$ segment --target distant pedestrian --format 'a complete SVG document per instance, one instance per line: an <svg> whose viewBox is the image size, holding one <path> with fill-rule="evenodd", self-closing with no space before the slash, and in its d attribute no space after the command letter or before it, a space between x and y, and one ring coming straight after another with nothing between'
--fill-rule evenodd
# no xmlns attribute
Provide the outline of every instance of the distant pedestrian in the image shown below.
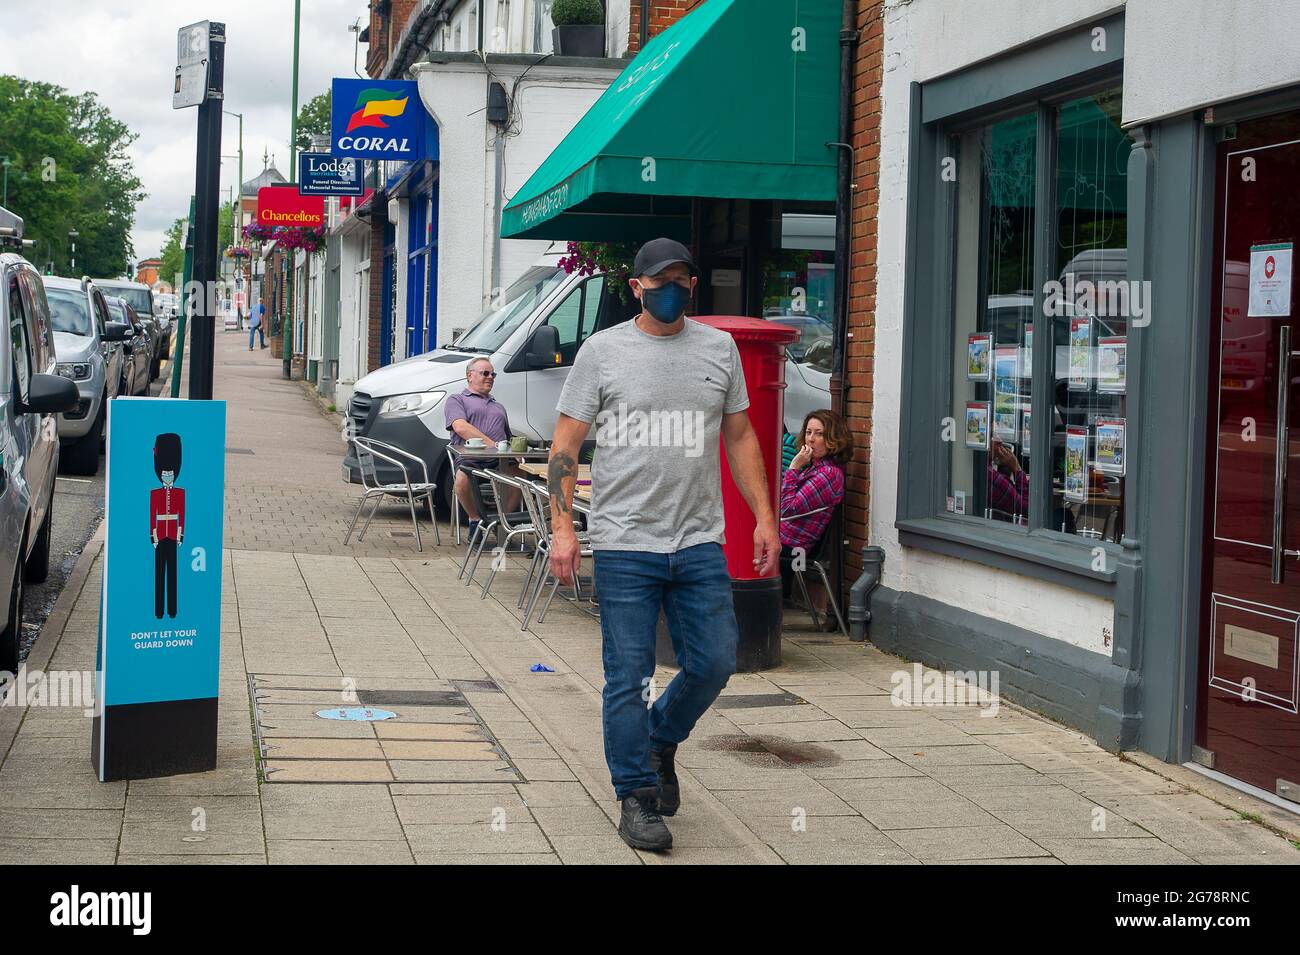
<svg viewBox="0 0 1300 955"><path fill-rule="evenodd" d="M265 310L263 303L259 301L253 307L251 311L250 318L249 350L253 350L255 334L261 339L260 346L263 350L267 347L264 335L264 323L263 319Z"/></svg>
<svg viewBox="0 0 1300 955"><path fill-rule="evenodd" d="M681 799L674 761L677 750L735 672L738 631L726 558L718 435L726 446L732 477L756 518L752 563L759 577L776 568L780 545L776 518L771 506L760 445L745 410L749 404L737 346L729 334L684 317L700 274L688 249L673 240L657 238L637 253L629 283L643 310L635 319L593 334L580 349L561 392L549 468L553 523L550 567L557 579L569 584L578 572L582 549L573 527L572 499L580 447L594 422L598 452L593 463L590 535L602 633L604 674L603 707L605 754L617 799L622 801L619 834L634 849L670 849L673 839L662 817L676 814ZM656 624L663 610L681 670L660 695L654 695ZM657 441L628 440L628 433L645 434L647 424Z"/></svg>

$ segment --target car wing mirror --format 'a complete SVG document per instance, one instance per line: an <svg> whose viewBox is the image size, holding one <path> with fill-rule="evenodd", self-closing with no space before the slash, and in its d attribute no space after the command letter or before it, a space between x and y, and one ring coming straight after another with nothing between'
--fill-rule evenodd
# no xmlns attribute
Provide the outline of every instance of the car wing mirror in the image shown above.
<svg viewBox="0 0 1300 955"><path fill-rule="evenodd" d="M66 412L76 409L79 398L77 387L71 379L58 375L36 373L32 375L28 390L27 400L21 403L20 411L47 414Z"/></svg>
<svg viewBox="0 0 1300 955"><path fill-rule="evenodd" d="M544 325L536 329L530 341L528 352L528 364L531 369L542 369L556 367L562 364L563 360L560 347L558 330L552 326Z"/></svg>

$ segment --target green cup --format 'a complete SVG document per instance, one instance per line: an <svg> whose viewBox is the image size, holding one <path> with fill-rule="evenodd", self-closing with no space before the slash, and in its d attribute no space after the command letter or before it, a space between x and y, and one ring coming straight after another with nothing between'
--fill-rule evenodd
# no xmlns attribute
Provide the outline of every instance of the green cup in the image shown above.
<svg viewBox="0 0 1300 955"><path fill-rule="evenodd" d="M510 450L514 452L526 452L528 449L528 442L526 437L520 436L513 436L510 442Z"/></svg>

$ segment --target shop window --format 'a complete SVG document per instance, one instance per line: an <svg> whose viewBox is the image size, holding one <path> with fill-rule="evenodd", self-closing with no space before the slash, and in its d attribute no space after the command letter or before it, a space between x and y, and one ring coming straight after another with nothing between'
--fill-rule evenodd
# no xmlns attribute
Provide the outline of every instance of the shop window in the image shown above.
<svg viewBox="0 0 1300 955"><path fill-rule="evenodd" d="M1055 530L1117 542L1122 534L1127 462L1127 341L1129 317L1147 306L1127 282L1127 163L1131 140L1120 128L1121 98L1118 89L1065 102L1054 110L1056 162L1052 274L1056 284L1049 284L1044 306L1051 322L1055 363L1052 426L1053 497L1049 525Z"/></svg>
<svg viewBox="0 0 1300 955"><path fill-rule="evenodd" d="M950 450L945 509L955 514L1062 533L1117 543L1123 534L1127 437L1125 410L1128 315L1144 306L1127 282L1127 164L1131 141L1120 127L1121 91L1113 89L1052 104L1036 104L1018 114L946 136L956 181L951 229L953 362L950 416L941 436ZM1049 349L1049 381L1035 382L1035 330L1046 340L1036 346ZM1038 223L1050 215L1047 262L1036 244ZM1041 415L1048 421L1049 446L1035 453L1034 438ZM1042 517L1035 519L1034 500L1042 501ZM1050 157L1050 169L1038 168L1043 155ZM1038 139L1046 133L1052 137L1046 150Z"/></svg>
<svg viewBox="0 0 1300 955"><path fill-rule="evenodd" d="M952 422L960 424L960 435L950 426L944 437L952 442L950 499L953 512L1018 524L1028 524L1030 486L1032 407L1032 353L1037 115L1031 112L967 131L954 140L958 184L955 245L955 298L954 323L956 335Z"/></svg>

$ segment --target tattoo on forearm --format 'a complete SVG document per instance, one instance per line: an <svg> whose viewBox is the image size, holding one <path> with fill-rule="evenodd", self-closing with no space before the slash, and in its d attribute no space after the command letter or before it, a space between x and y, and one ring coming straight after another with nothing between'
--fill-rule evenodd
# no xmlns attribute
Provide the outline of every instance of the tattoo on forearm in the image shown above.
<svg viewBox="0 0 1300 955"><path fill-rule="evenodd" d="M568 515L571 511L571 505L567 497L565 486L566 479L571 487L576 480L577 466L573 456L567 452L560 451L550 459L548 469L548 488L552 503L554 513L558 515Z"/></svg>

